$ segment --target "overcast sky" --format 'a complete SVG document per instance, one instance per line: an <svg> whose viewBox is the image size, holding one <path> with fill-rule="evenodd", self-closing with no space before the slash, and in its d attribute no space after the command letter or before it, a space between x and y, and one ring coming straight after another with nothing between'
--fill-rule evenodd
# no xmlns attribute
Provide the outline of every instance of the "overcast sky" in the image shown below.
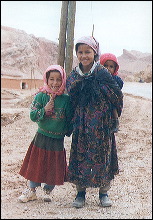
<svg viewBox="0 0 153 220"><path fill-rule="evenodd" d="M83 36L88 36L92 34L93 23L94 25L94 37L99 41L100 45L101 53L104 53L108 52L113 53L117 56L122 55L124 49L131 51L132 50L136 50L145 53L152 53L152 1L76 1L75 29L74 30L74 43L79 38ZM1 25L16 28L24 31L28 34L32 34L38 37L44 37L49 40L54 41L58 43L60 28L60 21L62 1L1 1Z"/></svg>

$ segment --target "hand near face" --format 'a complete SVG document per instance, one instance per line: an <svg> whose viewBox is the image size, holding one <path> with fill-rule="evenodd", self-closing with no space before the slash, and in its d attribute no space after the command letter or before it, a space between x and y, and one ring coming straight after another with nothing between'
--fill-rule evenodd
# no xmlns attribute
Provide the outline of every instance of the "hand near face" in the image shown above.
<svg viewBox="0 0 153 220"><path fill-rule="evenodd" d="M52 112L54 107L54 102L55 96L54 98L51 94L50 96L50 100L49 101L44 108L45 108L45 112L49 112L47 111Z"/></svg>

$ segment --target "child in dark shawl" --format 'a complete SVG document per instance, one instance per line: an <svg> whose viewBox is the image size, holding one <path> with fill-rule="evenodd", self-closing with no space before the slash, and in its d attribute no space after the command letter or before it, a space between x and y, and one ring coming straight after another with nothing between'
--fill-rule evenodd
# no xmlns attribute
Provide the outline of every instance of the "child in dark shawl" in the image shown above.
<svg viewBox="0 0 153 220"><path fill-rule="evenodd" d="M118 84L120 88L121 90L123 86L123 84L124 84L122 79L118 76L119 64L117 58L114 54L109 53L105 53L100 56L100 64L101 64L108 69L108 70L112 76ZM116 109L112 104L112 132L117 133L119 129L119 123L118 114Z"/></svg>
<svg viewBox="0 0 153 220"><path fill-rule="evenodd" d="M73 121L73 132L68 171L68 181L76 185L77 193L76 197L72 205L73 207L80 208L85 205L86 188L93 187L99 187L99 195L100 205L106 207L112 204L108 196L107 192L110 188L110 183L114 176L119 173L117 152L114 133L111 132L111 110L112 103L116 108L119 116L121 115L123 104L123 95L121 90L116 82L107 70L98 62L100 53L99 52L99 44L95 38L90 36L83 37L78 40L75 46L76 54L79 61L79 65L73 69L67 79L66 85L68 93L71 99L72 104L75 111Z"/></svg>

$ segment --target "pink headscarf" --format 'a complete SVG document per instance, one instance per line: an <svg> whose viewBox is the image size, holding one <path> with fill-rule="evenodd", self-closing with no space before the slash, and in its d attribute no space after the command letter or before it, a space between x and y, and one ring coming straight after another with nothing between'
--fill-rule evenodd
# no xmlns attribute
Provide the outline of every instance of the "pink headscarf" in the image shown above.
<svg viewBox="0 0 153 220"><path fill-rule="evenodd" d="M114 54L108 53L104 53L106 54L102 54L100 57L100 64L104 65L106 61L110 60L115 62L117 65L115 71L113 75L117 75L118 73L119 66L117 58Z"/></svg>
<svg viewBox="0 0 153 220"><path fill-rule="evenodd" d="M85 37L81 37L76 43L76 45L79 43L87 44L89 46L95 51L96 55L95 60L98 61L99 59L100 54L99 43L98 42L94 37L90 36L83 36Z"/></svg>
<svg viewBox="0 0 153 220"><path fill-rule="evenodd" d="M64 93L66 86L66 73L62 66L58 65L52 65L48 67L44 73L43 78L44 82L44 86L39 89L38 93L41 92L47 92L48 94L52 94L54 98L57 94L58 96ZM61 74L62 80L62 84L61 86L57 92L54 92L48 87L47 82L46 73L51 70L58 70Z"/></svg>

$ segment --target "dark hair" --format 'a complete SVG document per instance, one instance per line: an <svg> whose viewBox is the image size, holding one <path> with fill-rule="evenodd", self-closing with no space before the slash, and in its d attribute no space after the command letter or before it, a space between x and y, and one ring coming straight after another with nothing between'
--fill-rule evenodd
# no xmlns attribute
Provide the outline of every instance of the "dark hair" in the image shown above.
<svg viewBox="0 0 153 220"><path fill-rule="evenodd" d="M46 79L48 85L48 80L51 72L59 72L60 74L60 71L59 71L55 69L56 70L50 70L47 72L46 73Z"/></svg>
<svg viewBox="0 0 153 220"><path fill-rule="evenodd" d="M84 44L86 43L77 43L75 46L75 50L77 54L78 48L79 46Z"/></svg>
<svg viewBox="0 0 153 220"><path fill-rule="evenodd" d="M107 60L106 61L104 64L104 66L107 61L113 61L114 62L115 70L115 72L118 65L114 60L109 59Z"/></svg>
<svg viewBox="0 0 153 220"><path fill-rule="evenodd" d="M79 46L84 44L86 43L77 43L75 46L75 50L77 54L78 48ZM98 54L95 54L94 56L94 60L96 60L98 56ZM96 53L92 47L90 48ZM89 45L89 47L90 47L90 46Z"/></svg>

